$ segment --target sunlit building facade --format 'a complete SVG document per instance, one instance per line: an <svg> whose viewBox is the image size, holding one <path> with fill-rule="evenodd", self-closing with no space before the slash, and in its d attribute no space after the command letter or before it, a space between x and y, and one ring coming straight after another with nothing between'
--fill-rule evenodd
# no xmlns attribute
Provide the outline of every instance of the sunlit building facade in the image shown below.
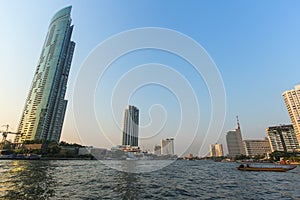
<svg viewBox="0 0 300 200"><path fill-rule="evenodd" d="M286 106L291 120L298 143L300 143L300 85L296 85L298 86L295 86L294 90L285 91L282 95L283 95L284 101Z"/></svg>
<svg viewBox="0 0 300 200"><path fill-rule="evenodd" d="M73 25L71 25L71 5L57 12L51 20L39 60L25 105L17 131L22 133L15 138L15 142L20 143L26 140L46 140L59 142L68 100L65 100L65 95L67 86L67 82L71 65L75 44L71 39L73 29Z"/></svg>
<svg viewBox="0 0 300 200"><path fill-rule="evenodd" d="M139 109L134 106L129 105L127 109L125 111L124 115L123 132L122 145L138 146L138 142L139 126Z"/></svg>
<svg viewBox="0 0 300 200"><path fill-rule="evenodd" d="M210 157L220 157L224 156L223 149L223 148L222 144L214 144L210 145Z"/></svg>

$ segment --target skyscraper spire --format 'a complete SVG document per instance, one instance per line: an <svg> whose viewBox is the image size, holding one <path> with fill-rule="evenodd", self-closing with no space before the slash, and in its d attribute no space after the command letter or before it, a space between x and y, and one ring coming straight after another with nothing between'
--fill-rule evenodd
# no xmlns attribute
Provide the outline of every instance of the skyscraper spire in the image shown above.
<svg viewBox="0 0 300 200"><path fill-rule="evenodd" d="M239 130L240 129L240 125L238 115L236 116L237 120L237 124Z"/></svg>

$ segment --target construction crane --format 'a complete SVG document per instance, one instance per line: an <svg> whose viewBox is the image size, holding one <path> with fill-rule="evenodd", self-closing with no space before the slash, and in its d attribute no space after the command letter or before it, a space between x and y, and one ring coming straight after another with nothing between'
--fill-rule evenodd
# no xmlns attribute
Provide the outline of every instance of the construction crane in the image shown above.
<svg viewBox="0 0 300 200"><path fill-rule="evenodd" d="M2 132L2 138L3 136L0 146L0 151L2 149L4 145L7 140L6 139L8 135L9 134L13 134L18 135L22 133L10 132L9 130L10 126L7 124L8 125L4 125L1 127L6 127L6 131Z"/></svg>

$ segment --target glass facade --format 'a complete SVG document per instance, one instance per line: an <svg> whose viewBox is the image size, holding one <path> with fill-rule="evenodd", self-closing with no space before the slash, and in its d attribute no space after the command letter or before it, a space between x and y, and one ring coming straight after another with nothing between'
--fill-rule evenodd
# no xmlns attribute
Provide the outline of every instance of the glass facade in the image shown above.
<svg viewBox="0 0 300 200"><path fill-rule="evenodd" d="M18 130L21 134L16 137L15 142L20 143L26 140L32 140L41 139L59 142L67 104L67 100L64 99L66 90L68 77L74 51L75 43L71 39L73 28L71 25L71 5L57 12L51 20L46 38L34 76L21 118Z"/></svg>
<svg viewBox="0 0 300 200"><path fill-rule="evenodd" d="M124 115L123 134L122 145L138 146L138 141L139 123L139 110L134 106L128 106L128 107L125 111Z"/></svg>

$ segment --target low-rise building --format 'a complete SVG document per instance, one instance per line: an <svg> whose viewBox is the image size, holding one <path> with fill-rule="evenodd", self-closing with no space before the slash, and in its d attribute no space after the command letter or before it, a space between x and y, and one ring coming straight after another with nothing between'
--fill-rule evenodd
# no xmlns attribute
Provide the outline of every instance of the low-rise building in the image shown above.
<svg viewBox="0 0 300 200"><path fill-rule="evenodd" d="M247 156L251 156L266 155L271 152L271 148L269 142L267 138L263 139L265 140L244 140L243 143L246 155Z"/></svg>

